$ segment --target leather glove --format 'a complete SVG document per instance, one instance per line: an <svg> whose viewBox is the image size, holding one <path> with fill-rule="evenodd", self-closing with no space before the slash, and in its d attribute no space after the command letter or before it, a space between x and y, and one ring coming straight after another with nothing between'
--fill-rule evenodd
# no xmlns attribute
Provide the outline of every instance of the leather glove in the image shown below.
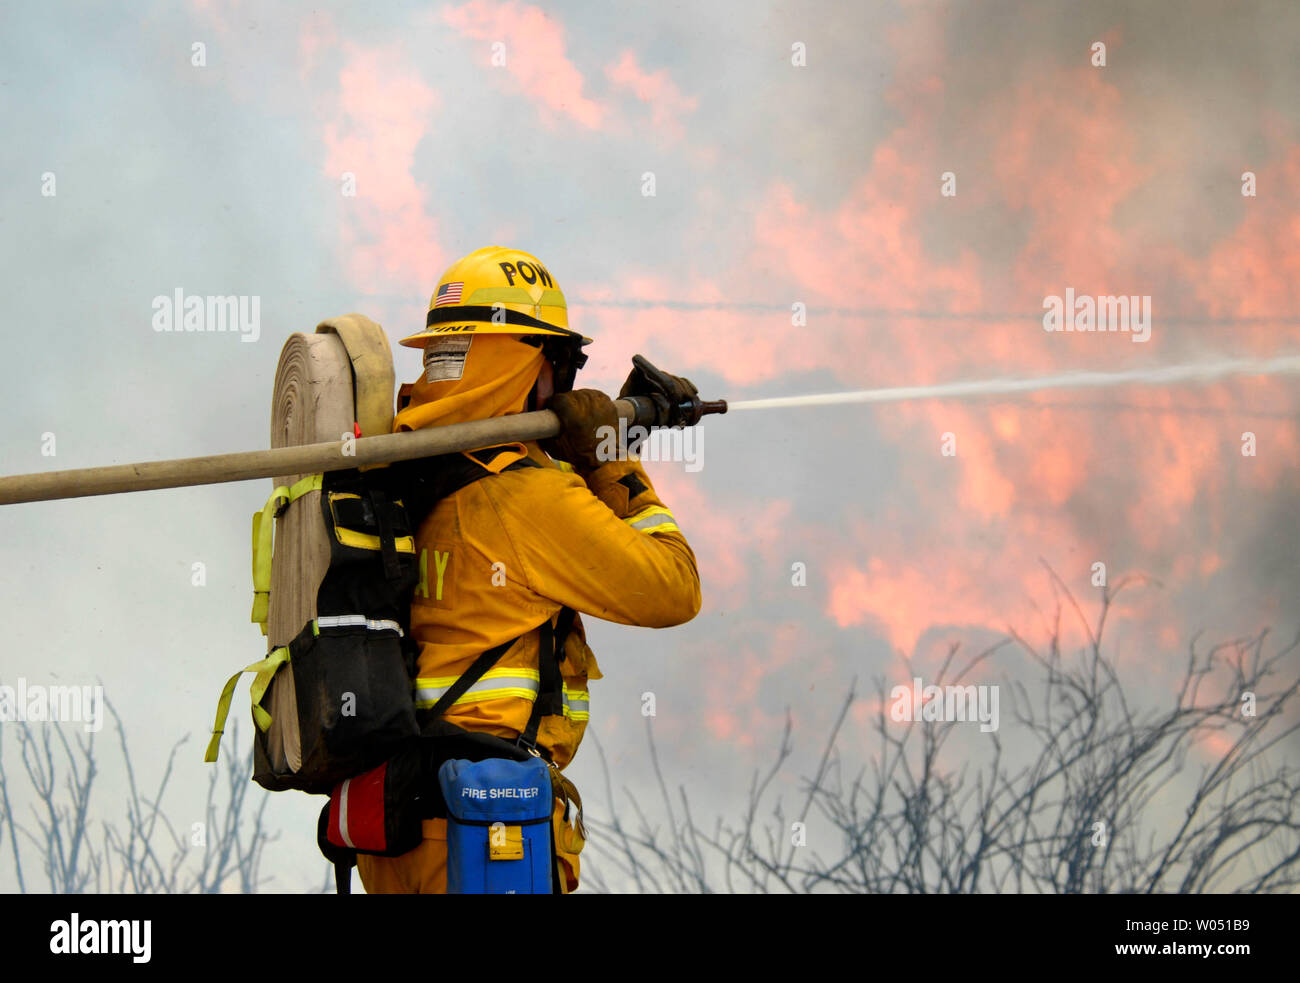
<svg viewBox="0 0 1300 983"><path fill-rule="evenodd" d="M597 455L598 449L603 445L606 450L617 447L618 413L613 401L600 390L582 389L553 395L546 406L559 417L562 429L558 436L542 443L543 448L553 457L570 463L578 473L585 477L604 463ZM603 427L610 427L614 436L607 436L611 431L600 432Z"/></svg>
<svg viewBox="0 0 1300 983"><path fill-rule="evenodd" d="M689 380L665 372L647 363L654 375L653 379L636 363L644 359L638 355L634 360L634 367L620 390L620 398L635 396L651 397L657 407L657 418L651 426L673 426L675 414L674 408L696 396L698 390ZM632 430L627 441L628 452L637 453L648 434Z"/></svg>
<svg viewBox="0 0 1300 983"><path fill-rule="evenodd" d="M619 397L650 395L663 392L674 405L698 394L697 388L687 379L657 370L659 384L652 383L640 368L634 367L620 390Z"/></svg>

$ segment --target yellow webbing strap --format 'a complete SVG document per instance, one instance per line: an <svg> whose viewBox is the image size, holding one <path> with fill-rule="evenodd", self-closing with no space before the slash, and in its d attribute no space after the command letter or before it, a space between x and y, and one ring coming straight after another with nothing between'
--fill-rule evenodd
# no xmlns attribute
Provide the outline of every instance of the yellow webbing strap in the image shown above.
<svg viewBox="0 0 1300 983"><path fill-rule="evenodd" d="M263 635L269 633L267 624L273 550L273 538L274 520L280 509L310 491L320 490L324 474L313 474L300 480L289 487L279 486L274 489L263 509L253 514L252 531L252 570L254 589L254 601L250 621L259 624Z"/></svg>
<svg viewBox="0 0 1300 983"><path fill-rule="evenodd" d="M581 798L574 783L553 767L551 771L552 786L555 797L564 802L564 819L569 822L571 805L576 806L571 827L560 846L567 852L575 854L580 852L587 837Z"/></svg>
<svg viewBox="0 0 1300 983"><path fill-rule="evenodd" d="M250 695L255 722L262 731L268 731L272 718L259 704L278 668L289 660L289 647L280 647L273 650L266 658L245 667L232 675L226 683L219 699L213 734L204 757L205 762L217 762L221 737L235 688L241 676L248 672L257 672L256 676L250 688Z"/></svg>

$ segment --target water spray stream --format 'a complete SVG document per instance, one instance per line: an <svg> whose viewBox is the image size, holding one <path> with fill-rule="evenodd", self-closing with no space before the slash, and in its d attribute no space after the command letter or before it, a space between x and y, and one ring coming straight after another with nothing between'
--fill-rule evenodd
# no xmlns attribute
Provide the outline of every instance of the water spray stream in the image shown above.
<svg viewBox="0 0 1300 983"><path fill-rule="evenodd" d="M1012 379L971 380L922 386L908 386L727 402L729 411L735 411L855 403L880 403L927 399L959 398L1013 394L1049 390L1102 388L1136 384L1165 385L1211 381L1231 376L1248 376L1300 374L1300 354L1263 358L1218 359L1214 361L1108 372L1082 371L1030 378Z"/></svg>

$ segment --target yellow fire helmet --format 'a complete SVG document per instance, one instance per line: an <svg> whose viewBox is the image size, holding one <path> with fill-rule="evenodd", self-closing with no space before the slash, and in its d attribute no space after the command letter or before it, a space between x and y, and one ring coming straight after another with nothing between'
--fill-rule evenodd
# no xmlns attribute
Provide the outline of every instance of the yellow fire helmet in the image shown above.
<svg viewBox="0 0 1300 983"><path fill-rule="evenodd" d="M563 393L571 389L577 371L587 360L580 348L593 340L569 329L565 298L549 271L535 256L519 250L493 246L481 248L458 260L443 274L430 299L425 331L400 340L403 346L422 348L429 339L479 334L501 334L518 336L521 342L540 347L554 368L554 391Z"/></svg>

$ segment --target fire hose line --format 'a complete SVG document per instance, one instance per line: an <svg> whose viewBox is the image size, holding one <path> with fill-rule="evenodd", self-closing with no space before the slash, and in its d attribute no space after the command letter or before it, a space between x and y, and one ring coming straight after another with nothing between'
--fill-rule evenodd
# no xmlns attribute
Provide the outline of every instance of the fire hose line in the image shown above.
<svg viewBox="0 0 1300 983"><path fill-rule="evenodd" d="M506 442L544 439L558 434L559 421L551 411L540 411L409 432L317 442L256 451L184 459L0 477L0 505L311 473L368 466L456 452ZM763 409L1010 395L1052 390L1095 389L1130 385L1168 386L1213 381L1234 376L1300 375L1300 355L1281 355L1268 358L1221 358L1207 361L1115 371L1079 371L1035 377L967 380L931 385L894 387L730 402L694 400L694 407L680 407L687 425L695 425L704 414ZM615 401L620 418L635 423L654 417L655 408L644 396ZM277 407L277 419L293 420L293 406ZM309 357L304 350L300 367L305 376Z"/></svg>

